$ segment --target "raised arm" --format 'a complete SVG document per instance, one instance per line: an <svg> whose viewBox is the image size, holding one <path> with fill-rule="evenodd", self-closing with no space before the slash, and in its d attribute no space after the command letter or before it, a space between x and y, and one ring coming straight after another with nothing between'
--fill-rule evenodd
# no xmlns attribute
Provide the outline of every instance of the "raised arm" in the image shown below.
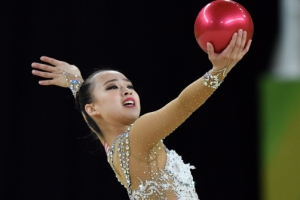
<svg viewBox="0 0 300 200"><path fill-rule="evenodd" d="M212 45L208 43L208 52L209 58L213 65L213 69L208 73L191 84L182 91L178 97L159 110L141 116L134 124L129 135L131 146L131 151L137 156L143 159L156 144L175 130L180 125L198 108L208 99L223 80L226 75L248 51L250 47L251 41L246 44L246 32L240 31L234 34L230 43L226 49L220 54L215 53Z"/></svg>

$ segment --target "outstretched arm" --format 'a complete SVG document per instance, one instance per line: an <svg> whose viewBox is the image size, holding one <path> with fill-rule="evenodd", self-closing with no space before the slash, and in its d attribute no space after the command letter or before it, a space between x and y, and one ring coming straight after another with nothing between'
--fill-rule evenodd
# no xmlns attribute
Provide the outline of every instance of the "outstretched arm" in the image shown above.
<svg viewBox="0 0 300 200"><path fill-rule="evenodd" d="M213 68L209 73L192 83L182 91L178 97L159 110L154 112L149 113L142 116L134 123L129 136L130 137L131 151L141 159L147 159L147 156L151 150L159 141L167 136L172 132L180 125L197 109L212 95L218 85L218 83L222 81L226 75L248 51L250 47L251 41L246 44L246 32L240 31L238 33L234 34L230 43L226 49L220 54L214 53L213 46L208 43L208 53L210 61L212 62ZM214 78L218 78L217 83L214 83Z"/></svg>
<svg viewBox="0 0 300 200"><path fill-rule="evenodd" d="M50 85L54 85L62 87L68 87L70 86L66 79L65 75L62 73L64 72L77 76L81 77L81 75L80 71L75 65L71 65L68 63L51 58L49 57L43 56L39 59L47 64L33 62L31 66L33 67L32 74L43 78L47 78L49 80L40 80L38 84L46 86Z"/></svg>

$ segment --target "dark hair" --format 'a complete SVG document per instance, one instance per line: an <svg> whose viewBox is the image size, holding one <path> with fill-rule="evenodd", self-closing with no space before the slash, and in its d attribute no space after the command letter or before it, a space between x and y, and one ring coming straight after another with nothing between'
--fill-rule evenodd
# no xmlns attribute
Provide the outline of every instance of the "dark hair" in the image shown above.
<svg viewBox="0 0 300 200"><path fill-rule="evenodd" d="M94 120L89 116L85 110L85 105L93 102L93 95L92 93L94 89L95 85L93 81L93 78L95 75L104 71L116 71L118 70L106 69L102 69L96 71L87 78L82 84L79 90L76 94L75 104L77 109L81 112L84 118L84 119L91 130L98 138L103 136L103 135L100 129Z"/></svg>

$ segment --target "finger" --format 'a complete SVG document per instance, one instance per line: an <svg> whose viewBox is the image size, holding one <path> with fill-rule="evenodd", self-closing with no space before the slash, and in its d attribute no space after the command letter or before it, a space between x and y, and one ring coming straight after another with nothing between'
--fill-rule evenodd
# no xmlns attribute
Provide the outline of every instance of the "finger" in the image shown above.
<svg viewBox="0 0 300 200"><path fill-rule="evenodd" d="M245 31L243 31L243 35L241 45L240 52L245 48L247 36L247 32Z"/></svg>
<svg viewBox="0 0 300 200"><path fill-rule="evenodd" d="M246 46L241 53L241 58L248 52L252 43L252 40L249 40Z"/></svg>
<svg viewBox="0 0 300 200"><path fill-rule="evenodd" d="M54 85L55 84L53 80L42 80L38 82L40 83L38 84L46 86L50 85Z"/></svg>
<svg viewBox="0 0 300 200"><path fill-rule="evenodd" d="M247 32L245 31L243 31L243 33L240 47L237 53L237 59L241 59L241 53L245 47L247 38Z"/></svg>
<svg viewBox="0 0 300 200"><path fill-rule="evenodd" d="M44 72L36 70L32 70L32 74L40 77L47 78L55 78L59 75L52 73Z"/></svg>
<svg viewBox="0 0 300 200"><path fill-rule="evenodd" d="M246 46L242 51L243 52L240 52L236 60L232 60L234 61L228 63L228 66L230 69L236 65L239 61L240 60L242 59L245 54L249 51L252 41L253 40L249 40Z"/></svg>
<svg viewBox="0 0 300 200"><path fill-rule="evenodd" d="M233 60L235 60L237 58L239 50L240 50L242 42L243 34L243 30L240 29L238 32L236 42L232 51L231 58Z"/></svg>
<svg viewBox="0 0 300 200"><path fill-rule="evenodd" d="M232 51L234 48L237 38L237 33L234 33L231 40L229 44L226 48L222 53L223 54L228 55L228 58L232 52Z"/></svg>
<svg viewBox="0 0 300 200"><path fill-rule="evenodd" d="M207 50L208 56L210 60L213 59L214 54L215 54L213 45L211 43L207 43Z"/></svg>
<svg viewBox="0 0 300 200"><path fill-rule="evenodd" d="M45 56L42 56L40 59L44 62L45 62L49 63L55 66L60 64L62 61L56 60L56 59Z"/></svg>
<svg viewBox="0 0 300 200"><path fill-rule="evenodd" d="M38 69L49 72L56 73L60 72L62 71L58 68L51 66L39 63L32 63L32 64L31 66L36 69Z"/></svg>

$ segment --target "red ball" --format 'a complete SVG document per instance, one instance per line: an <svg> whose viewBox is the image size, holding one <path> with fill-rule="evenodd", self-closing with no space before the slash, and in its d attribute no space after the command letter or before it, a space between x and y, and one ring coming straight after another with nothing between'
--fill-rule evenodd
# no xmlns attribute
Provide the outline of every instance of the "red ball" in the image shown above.
<svg viewBox="0 0 300 200"><path fill-rule="evenodd" d="M232 35L240 29L247 31L247 42L253 37L254 27L252 19L249 13L243 6L236 2L228 0L217 0L210 3L203 8L198 15L195 22L194 27L194 31L197 42L202 49L207 53L207 41L213 44L216 53L221 53L227 46L230 42Z"/></svg>

